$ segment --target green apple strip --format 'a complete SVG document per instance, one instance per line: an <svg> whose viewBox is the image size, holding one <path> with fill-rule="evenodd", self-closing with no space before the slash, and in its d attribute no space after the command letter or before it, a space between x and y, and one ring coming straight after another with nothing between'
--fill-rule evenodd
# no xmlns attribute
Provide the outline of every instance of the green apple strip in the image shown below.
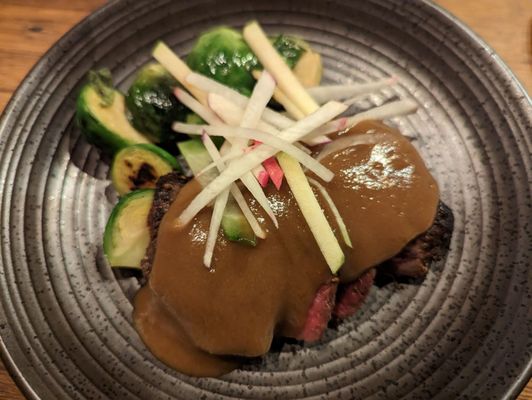
<svg viewBox="0 0 532 400"><path fill-rule="evenodd" d="M331 271L335 274L342 265L345 259L344 255L331 227L326 218L313 192L300 164L289 156L281 153L277 158L284 172L287 181L304 217L312 232L317 243L320 248ZM273 76L280 88L296 106L306 115L314 113L319 107L315 100L311 97L300 82L274 48L258 23L254 21L246 25L243 30L243 37L266 70Z"/></svg>
<svg viewBox="0 0 532 400"><path fill-rule="evenodd" d="M352 248L352 243L350 239L348 231L344 221L336 206L334 202L323 185L316 180L312 178L308 178L309 182L315 187L316 187L322 196L329 206L337 223L340 230L342 236L346 245Z"/></svg>
<svg viewBox="0 0 532 400"><path fill-rule="evenodd" d="M159 41L154 48L152 52L152 56L172 75L201 103L205 105L206 103L206 93L205 93L186 81L186 76L192 72L185 62L178 57L163 41Z"/></svg>
<svg viewBox="0 0 532 400"><path fill-rule="evenodd" d="M343 264L345 260L343 252L320 206L315 207L316 198L299 163L291 157L284 154L279 154L278 160L285 174L286 179L290 187L300 209L305 218L310 229L315 238L320 249L325 259L333 274L337 272ZM330 229L323 229L327 227Z"/></svg>
<svg viewBox="0 0 532 400"><path fill-rule="evenodd" d="M254 53L265 68L275 79L280 88L297 107L306 115L316 111L319 107L315 100L311 97L297 78L285 62L271 44L268 38L258 23L254 21L245 26L243 30L243 37Z"/></svg>

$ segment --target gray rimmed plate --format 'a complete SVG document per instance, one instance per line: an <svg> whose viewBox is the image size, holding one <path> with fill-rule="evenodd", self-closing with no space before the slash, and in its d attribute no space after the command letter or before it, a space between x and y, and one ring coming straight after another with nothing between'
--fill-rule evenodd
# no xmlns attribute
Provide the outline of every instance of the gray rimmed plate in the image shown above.
<svg viewBox="0 0 532 400"><path fill-rule="evenodd" d="M493 51L447 13L426 1L271 0L267 1L215 0L179 1L162 0L130 1L115 1L87 18L59 41L32 70L8 105L0 125L1 244L0 275L0 330L2 355L20 387L30 399L157 399L161 398L338 399L466 399L511 398L519 392L530 376L532 337L530 250L531 203L530 199L532 110L530 98ZM414 97L422 107L415 115L389 121L411 137L439 182L443 200L454 209L456 224L448 258L433 268L422 286L394 284L374 289L362 310L335 330L328 330L321 343L305 346L287 346L266 356L261 364L253 364L219 379L192 379L163 366L146 350L131 325L131 295L138 285L133 277L112 274L101 253L102 231L113 203L107 187L108 162L81 138L73 122L75 98L89 68L110 66L121 89L126 88L136 69L148 61L154 40L162 38L181 54L186 54L200 32L218 23L237 27L254 18L258 18L268 32L292 33L304 37L324 56L326 81L335 82L366 80L393 74L399 76L401 84L357 104L360 109L396 97Z"/></svg>

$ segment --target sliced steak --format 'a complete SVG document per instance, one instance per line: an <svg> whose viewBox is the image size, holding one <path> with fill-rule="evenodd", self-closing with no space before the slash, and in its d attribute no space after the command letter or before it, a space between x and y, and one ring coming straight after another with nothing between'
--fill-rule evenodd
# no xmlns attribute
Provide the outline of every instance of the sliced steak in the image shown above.
<svg viewBox="0 0 532 400"><path fill-rule="evenodd" d="M418 280L425 277L431 264L443 258L448 251L454 225L454 218L451 209L446 205L440 201L434 223L427 231L413 240L396 256L378 266L376 281L381 286L392 280Z"/></svg>
<svg viewBox="0 0 532 400"><path fill-rule="evenodd" d="M148 223L150 231L150 243L141 264L143 275L143 283L146 282L149 276L155 254L157 237L159 226L163 218L182 187L183 187L189 179L177 172L173 172L159 178L156 185L156 190L151 208L148 217Z"/></svg>
<svg viewBox="0 0 532 400"><path fill-rule="evenodd" d="M338 291L335 306L333 312L334 318L343 319L355 314L362 304L369 293L374 281L376 270L373 268L364 273L355 281L349 284L341 285Z"/></svg>
<svg viewBox="0 0 532 400"><path fill-rule="evenodd" d="M353 315L360 307L369 293L374 281L380 286L392 281L401 280L416 281L425 277L432 262L442 259L448 251L454 223L454 218L450 208L440 201L434 223L427 231L413 240L396 256L365 273L355 281L346 285L342 285L338 288L333 316L338 319L344 319Z"/></svg>
<svg viewBox="0 0 532 400"><path fill-rule="evenodd" d="M335 303L335 297L338 285L338 278L333 278L330 282L323 285L319 288L308 311L305 325L303 329L296 339L305 341L306 342L313 342L319 340L327 327L328 323L331 318L332 313Z"/></svg>

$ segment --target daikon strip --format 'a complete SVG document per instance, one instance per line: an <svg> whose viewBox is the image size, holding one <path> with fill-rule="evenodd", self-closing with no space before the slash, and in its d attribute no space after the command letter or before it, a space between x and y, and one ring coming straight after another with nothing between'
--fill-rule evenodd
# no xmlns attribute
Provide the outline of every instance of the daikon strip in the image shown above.
<svg viewBox="0 0 532 400"><path fill-rule="evenodd" d="M274 99L283 106L290 115L297 120L304 118L305 115L297 107L280 88L275 88L273 95ZM264 72L264 71L255 70L251 73L258 81Z"/></svg>
<svg viewBox="0 0 532 400"><path fill-rule="evenodd" d="M174 93L177 99L183 104L191 110L200 116L203 120L212 125L222 124L223 122L210 108L202 104L185 91L179 88L175 88Z"/></svg>
<svg viewBox="0 0 532 400"><path fill-rule="evenodd" d="M190 83L206 92L219 95L235 104L242 109L244 109L249 101L249 98L237 92L237 91L214 80L205 76L193 72L188 75L186 79ZM265 121L280 129L285 129L293 125L295 121L269 108L266 108L263 113L262 118Z"/></svg>
<svg viewBox="0 0 532 400"><path fill-rule="evenodd" d="M246 106L244 113L240 122L240 126L244 128L255 128L260 120L263 112L265 109L273 94L276 85L275 80L266 72L257 82L253 90L251 97ZM259 183L263 188L266 187L269 180L269 174L261 164L252 170L253 174L257 179ZM244 139L235 140L234 146L244 146L248 141Z"/></svg>
<svg viewBox="0 0 532 400"><path fill-rule="evenodd" d="M360 122L373 119L382 120L403 115L407 115L413 113L417 110L418 106L416 102L410 99L404 99L388 103L383 105L354 115L346 119L345 125L344 129L349 128ZM306 138L311 138L317 135L324 135L322 129L318 129L310 134Z"/></svg>
<svg viewBox="0 0 532 400"><path fill-rule="evenodd" d="M310 95L320 104L324 103L331 100L342 100L356 96L358 96L375 92L395 84L398 82L397 77L388 77L373 82L349 84L325 85L309 88L307 90Z"/></svg>
<svg viewBox="0 0 532 400"><path fill-rule="evenodd" d="M230 190L226 188L217 196L214 205L206 243L205 250L203 258L203 262L206 267L210 269L215 246L217 240L220 227L223 216L224 211L227 203Z"/></svg>
<svg viewBox="0 0 532 400"><path fill-rule="evenodd" d="M230 187L230 191L254 233L258 237L264 239L266 238L266 233L261 227L248 205L243 195L237 185L234 182ZM205 134L202 137L202 141L207 151L213 160L220 173L226 168L226 166L219 152L209 136Z"/></svg>

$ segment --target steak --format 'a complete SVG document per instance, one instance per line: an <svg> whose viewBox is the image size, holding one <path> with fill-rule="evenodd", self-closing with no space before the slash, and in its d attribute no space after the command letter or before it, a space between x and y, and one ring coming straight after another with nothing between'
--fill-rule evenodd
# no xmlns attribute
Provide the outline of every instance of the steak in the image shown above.
<svg viewBox="0 0 532 400"><path fill-rule="evenodd" d="M399 254L362 274L356 281L348 284L338 285L338 279L334 278L328 283L321 286L316 295L309 309L305 325L297 339L309 342L318 340L322 335L332 317L336 320L344 319L353 315L360 308L370 291L374 283L381 285L398 280L418 281L426 275L431 264L445 256L449 247L454 223L452 212L444 203L440 201L434 223L427 231L410 242ZM181 189L189 179L177 172L173 172L160 178L157 183L153 203L148 216L148 222L150 230L150 243L141 265L143 273L143 284L147 281L150 273L156 248L157 236L160 223Z"/></svg>
<svg viewBox="0 0 532 400"><path fill-rule="evenodd" d="M431 264L445 257L449 248L451 238L454 225L454 218L451 209L444 203L440 201L435 219L433 225L424 233L413 240L397 255L377 267L376 283L380 286L394 280L414 282L419 280L425 277Z"/></svg>
<svg viewBox="0 0 532 400"><path fill-rule="evenodd" d="M160 224L164 216L167 212L182 187L186 184L189 179L177 172L172 172L159 178L156 184L156 189L152 205L148 215L148 224L150 232L150 242L145 255L141 263L141 267L143 275L142 281L143 285L148 279L152 266L156 248L157 237Z"/></svg>
<svg viewBox="0 0 532 400"><path fill-rule="evenodd" d="M306 342L313 342L319 340L323 334L332 316L332 313L335 306L335 297L338 285L338 278L333 278L330 282L323 285L319 288L307 313L307 316L304 328L297 337L298 340L302 340Z"/></svg>
<svg viewBox="0 0 532 400"><path fill-rule="evenodd" d="M346 285L342 285L338 288L335 307L333 311L333 316L338 319L344 319L355 314L362 304L369 293L374 281L379 287L393 281L405 281L411 283L419 282L427 274L431 264L445 257L449 248L452 233L454 225L454 219L451 209L444 203L440 201L434 223L427 231L411 241L399 254L363 274L355 281Z"/></svg>

